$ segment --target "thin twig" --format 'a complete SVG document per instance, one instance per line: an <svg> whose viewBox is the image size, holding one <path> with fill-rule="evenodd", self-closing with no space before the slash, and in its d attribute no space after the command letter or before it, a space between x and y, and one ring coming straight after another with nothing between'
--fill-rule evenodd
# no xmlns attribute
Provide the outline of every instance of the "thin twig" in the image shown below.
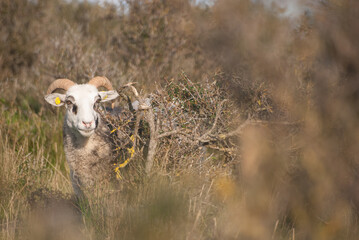
<svg viewBox="0 0 359 240"><path fill-rule="evenodd" d="M208 131L199 138L199 141L206 139L208 136L209 135L212 133L216 126L219 118L221 114L222 110L222 107L225 101L226 103L227 99L223 99L225 100L222 100L219 104L217 108L215 119L213 124L210 130Z"/></svg>
<svg viewBox="0 0 359 240"><path fill-rule="evenodd" d="M231 154L232 153L236 151L236 149L234 148L226 148L222 147L221 149L221 147L217 147L212 145L206 145L206 147L216 150L223 152L226 152Z"/></svg>
<svg viewBox="0 0 359 240"><path fill-rule="evenodd" d="M180 129L176 129L178 130L175 130L163 133L157 136L157 139L164 138L162 137L167 137L173 135L178 134L182 131Z"/></svg>
<svg viewBox="0 0 359 240"><path fill-rule="evenodd" d="M218 135L219 138L224 139L242 134L243 133L243 129L250 125L268 125L266 124L275 125L296 125L300 123L298 122L289 122L283 121L285 122L279 122L259 120L251 120L247 119L247 120L234 130L226 134L222 134Z"/></svg>

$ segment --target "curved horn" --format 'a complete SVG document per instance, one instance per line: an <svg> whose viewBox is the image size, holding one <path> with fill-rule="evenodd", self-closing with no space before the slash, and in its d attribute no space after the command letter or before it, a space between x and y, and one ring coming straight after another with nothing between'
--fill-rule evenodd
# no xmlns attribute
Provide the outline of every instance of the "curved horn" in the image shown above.
<svg viewBox="0 0 359 240"><path fill-rule="evenodd" d="M72 81L68 79L58 79L51 83L47 90L47 94L51 94L52 93L57 89L62 89L66 91L72 86L76 84Z"/></svg>
<svg viewBox="0 0 359 240"><path fill-rule="evenodd" d="M87 83L95 86L98 88L101 87L104 87L109 90L113 90L113 88L111 83L106 77L102 77L98 76L93 78Z"/></svg>

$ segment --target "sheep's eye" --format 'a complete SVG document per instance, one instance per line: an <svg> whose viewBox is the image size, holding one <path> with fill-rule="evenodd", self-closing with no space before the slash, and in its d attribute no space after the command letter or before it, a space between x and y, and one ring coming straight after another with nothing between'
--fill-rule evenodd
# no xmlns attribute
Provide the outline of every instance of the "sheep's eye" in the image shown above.
<svg viewBox="0 0 359 240"><path fill-rule="evenodd" d="M67 100L66 103L67 105L71 105L73 103L71 101Z"/></svg>
<svg viewBox="0 0 359 240"><path fill-rule="evenodd" d="M73 113L76 114L77 114L77 105L73 105L72 110Z"/></svg>

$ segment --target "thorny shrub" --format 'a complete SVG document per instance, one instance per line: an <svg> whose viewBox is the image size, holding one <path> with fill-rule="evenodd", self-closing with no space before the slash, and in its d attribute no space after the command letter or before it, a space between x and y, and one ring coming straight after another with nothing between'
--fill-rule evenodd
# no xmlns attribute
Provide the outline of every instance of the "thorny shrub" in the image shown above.
<svg viewBox="0 0 359 240"><path fill-rule="evenodd" d="M111 113L104 116L113 130L111 133L114 137L115 147L114 152L119 151L120 160L115 169L119 178L122 178L120 172L132 159L136 153L137 157L147 157L147 161L154 161L148 158L148 145L151 139L157 142L154 155L158 169L162 169L163 173L175 176L189 169L200 171L202 165L207 164L219 167L229 163L234 166L236 157L236 135L226 136L239 122L239 114L227 91L223 88L218 80L219 76L216 76L204 83L193 83L184 72L179 81L169 80L162 86L157 86L156 90L145 98L152 109L153 115L146 114L147 109L139 110L124 109L118 114ZM130 97L123 94L123 90L119 90L127 101L131 102ZM151 133L151 119L154 123L155 130ZM142 161L136 164L138 168Z"/></svg>

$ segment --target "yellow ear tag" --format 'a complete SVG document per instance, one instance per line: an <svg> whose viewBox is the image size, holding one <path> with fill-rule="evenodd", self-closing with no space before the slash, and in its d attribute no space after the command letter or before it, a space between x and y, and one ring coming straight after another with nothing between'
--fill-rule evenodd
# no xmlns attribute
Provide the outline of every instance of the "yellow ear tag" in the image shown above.
<svg viewBox="0 0 359 240"><path fill-rule="evenodd" d="M55 102L56 105L59 105L61 102L60 98L58 97L56 97Z"/></svg>
<svg viewBox="0 0 359 240"><path fill-rule="evenodd" d="M108 96L106 95L103 99L105 99L103 100L107 99Z"/></svg>

